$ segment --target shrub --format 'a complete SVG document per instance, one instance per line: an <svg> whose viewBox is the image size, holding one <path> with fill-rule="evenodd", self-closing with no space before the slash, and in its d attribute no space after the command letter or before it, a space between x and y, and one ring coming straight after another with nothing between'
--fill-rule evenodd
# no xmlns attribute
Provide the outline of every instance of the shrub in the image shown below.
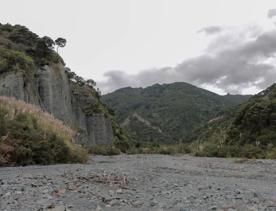
<svg viewBox="0 0 276 211"><path fill-rule="evenodd" d="M190 148L188 145L184 144L178 144L164 145L153 142L154 143L137 143L132 146L128 149L126 153L129 154L165 154L169 155L182 154L186 154L191 152Z"/></svg>
<svg viewBox="0 0 276 211"><path fill-rule="evenodd" d="M126 153L130 147L131 147L129 142L125 139L121 139L115 138L114 142L114 146L120 150L121 152Z"/></svg>
<svg viewBox="0 0 276 211"><path fill-rule="evenodd" d="M243 145L245 146L233 145L224 145L220 147L217 144L213 143L205 143L204 146L200 147L192 153L196 156L207 157L237 157L254 159L257 158L265 158L266 154L265 156L264 150L259 147L249 144ZM273 154L273 153L269 154L272 158Z"/></svg>
<svg viewBox="0 0 276 211"><path fill-rule="evenodd" d="M176 150L174 146L162 146L155 152L158 154L164 154L169 155L176 154Z"/></svg>
<svg viewBox="0 0 276 211"><path fill-rule="evenodd" d="M90 154L99 155L111 156L112 155L118 155L122 152L119 149L113 146L99 145L95 145L91 147L90 146L89 152Z"/></svg>
<svg viewBox="0 0 276 211"><path fill-rule="evenodd" d="M265 158L265 156L263 150L259 147L252 145L248 145L250 144L246 145L242 147L241 146L241 151L239 155L241 155L238 157L253 158L259 159L261 158Z"/></svg>
<svg viewBox="0 0 276 211"><path fill-rule="evenodd" d="M28 56L24 53L14 50L4 48L0 47L0 73L2 73L10 71L17 71L22 70L20 71L25 71L25 73L29 74L33 73L35 68L34 63L32 58Z"/></svg>
<svg viewBox="0 0 276 211"><path fill-rule="evenodd" d="M0 156L0 165L18 165L41 164L69 163L74 162L86 162L87 158L87 154L85 150L78 146L73 142L74 132L60 121L54 119L50 114L42 112L40 109L35 106L27 104L21 101L18 101L12 98L4 97L0 97Z"/></svg>
<svg viewBox="0 0 276 211"><path fill-rule="evenodd" d="M140 149L135 147L132 147L127 150L127 154L141 154L141 150Z"/></svg>
<svg viewBox="0 0 276 211"><path fill-rule="evenodd" d="M267 154L266 152L265 158L270 159L276 159L276 148L271 148L273 149L268 150Z"/></svg>
<svg viewBox="0 0 276 211"><path fill-rule="evenodd" d="M213 144L207 144L201 147L199 147L199 149L194 152L194 155L204 157L218 157L218 150L219 152L218 146L219 145L215 144L211 143ZM222 154L221 155L222 157Z"/></svg>

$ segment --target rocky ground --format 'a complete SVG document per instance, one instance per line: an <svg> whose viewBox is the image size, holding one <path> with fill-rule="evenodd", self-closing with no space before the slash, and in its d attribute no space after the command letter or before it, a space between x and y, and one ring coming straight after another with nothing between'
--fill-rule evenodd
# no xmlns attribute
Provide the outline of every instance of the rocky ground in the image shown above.
<svg viewBox="0 0 276 211"><path fill-rule="evenodd" d="M69 165L35 166L8 168L0 168L0 210L34 210L38 211L49 210L61 211L68 210L74 211L111 210L154 210L174 210L178 211L199 210L242 210L276 210L276 161L268 160L245 160L210 158L198 158L187 156L141 155L122 155L110 157L96 156L91 158L88 165Z"/></svg>

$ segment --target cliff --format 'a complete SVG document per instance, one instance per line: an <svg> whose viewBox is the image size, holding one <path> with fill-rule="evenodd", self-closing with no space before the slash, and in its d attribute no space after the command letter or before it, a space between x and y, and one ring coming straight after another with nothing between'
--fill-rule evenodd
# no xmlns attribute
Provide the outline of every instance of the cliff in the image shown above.
<svg viewBox="0 0 276 211"><path fill-rule="evenodd" d="M40 106L43 110L48 112L58 119L63 121L77 131L76 142L87 147L97 144L112 144L114 139L123 139L122 132L116 123L113 117L102 103L98 93L93 86L87 85L83 79L75 75L72 78L72 73L69 69L65 67L63 60L55 53L51 47L47 45L48 37L40 38L23 26L0 25L0 95L11 96L28 103Z"/></svg>

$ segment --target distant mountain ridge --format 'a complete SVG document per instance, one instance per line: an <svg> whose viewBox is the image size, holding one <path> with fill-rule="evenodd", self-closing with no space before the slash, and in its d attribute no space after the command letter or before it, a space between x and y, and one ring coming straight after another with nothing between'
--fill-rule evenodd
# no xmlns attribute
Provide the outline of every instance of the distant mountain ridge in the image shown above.
<svg viewBox="0 0 276 211"><path fill-rule="evenodd" d="M177 82L170 84L157 84L144 88L134 88L128 87L117 90L102 97L103 101L112 109L114 110L122 127L124 127L135 140L142 142L174 143L185 140L187 136L191 135L193 130L201 126L220 112L224 111L226 109L241 103L247 100L250 96L234 95L229 95L221 96L211 92L184 82Z"/></svg>

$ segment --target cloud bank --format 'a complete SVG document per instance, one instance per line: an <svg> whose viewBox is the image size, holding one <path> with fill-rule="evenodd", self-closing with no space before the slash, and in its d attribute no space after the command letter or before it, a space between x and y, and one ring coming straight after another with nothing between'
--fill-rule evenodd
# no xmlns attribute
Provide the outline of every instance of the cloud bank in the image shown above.
<svg viewBox="0 0 276 211"><path fill-rule="evenodd" d="M267 18L274 18L272 17L276 16L276 9L270 9L268 12L267 16L269 17Z"/></svg>
<svg viewBox="0 0 276 211"><path fill-rule="evenodd" d="M240 93L251 88L255 90L260 90L267 87L276 81L275 57L276 53L276 30L274 29L264 31L260 26L252 25L238 27L224 27L216 26L206 27L199 31L209 35L214 35L213 39L203 54L197 57L187 59L183 61L175 67L167 67L159 69L150 69L142 71L134 75L130 75L122 71L110 71L105 74L106 80L99 83L100 88L102 88L104 93L112 91L116 89L128 86L137 87L143 87L151 85L155 83L169 83L182 81L203 87L212 87L223 92ZM274 10L269 10L268 15L269 18L276 16L276 9Z"/></svg>

